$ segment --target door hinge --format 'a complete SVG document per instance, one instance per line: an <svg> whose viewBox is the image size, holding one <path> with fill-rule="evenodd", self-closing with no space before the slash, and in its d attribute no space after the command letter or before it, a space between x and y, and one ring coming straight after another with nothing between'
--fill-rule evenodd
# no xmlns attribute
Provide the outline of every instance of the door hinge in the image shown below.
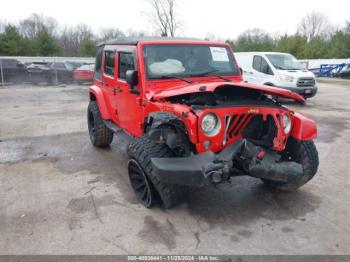
<svg viewBox="0 0 350 262"><path fill-rule="evenodd" d="M141 98L137 98L138 102L140 106L145 107L147 104L149 102L145 99Z"/></svg>

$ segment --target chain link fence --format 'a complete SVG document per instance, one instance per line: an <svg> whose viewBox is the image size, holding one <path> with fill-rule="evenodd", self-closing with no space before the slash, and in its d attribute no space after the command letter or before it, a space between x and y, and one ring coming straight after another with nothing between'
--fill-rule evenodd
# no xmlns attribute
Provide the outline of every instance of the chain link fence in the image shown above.
<svg viewBox="0 0 350 262"><path fill-rule="evenodd" d="M0 56L0 85L4 86L16 84L38 84L54 85L61 84L92 82L94 57L22 57Z"/></svg>

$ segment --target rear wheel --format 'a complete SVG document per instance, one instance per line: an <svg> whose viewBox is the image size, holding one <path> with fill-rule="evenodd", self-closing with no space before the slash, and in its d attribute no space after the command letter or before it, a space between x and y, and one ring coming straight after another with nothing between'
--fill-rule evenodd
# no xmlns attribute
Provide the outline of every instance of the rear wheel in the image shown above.
<svg viewBox="0 0 350 262"><path fill-rule="evenodd" d="M300 141L292 140L288 142L286 149L283 154L283 161L294 161L302 165L303 169L303 175L299 176L293 180L289 182L278 182L265 179L262 179L266 184L280 190L288 191L292 191L297 189L306 183L313 178L317 171L319 163L318 153L313 141Z"/></svg>
<svg viewBox="0 0 350 262"><path fill-rule="evenodd" d="M100 115L99 109L97 104L96 101L90 101L88 108L87 117L89 134L91 142L94 146L99 147L106 147L110 145L113 139L113 131L107 128L102 119Z"/></svg>
<svg viewBox="0 0 350 262"><path fill-rule="evenodd" d="M144 206L148 208L155 204L157 198L159 197L165 208L172 208L186 199L187 188L182 186L167 184L160 181L154 172L152 167L151 158L155 157L159 158L164 157L174 157L174 154L166 144L162 143L156 143L146 135L141 137L129 145L128 152L130 159L128 164L129 178L132 186L138 199Z"/></svg>

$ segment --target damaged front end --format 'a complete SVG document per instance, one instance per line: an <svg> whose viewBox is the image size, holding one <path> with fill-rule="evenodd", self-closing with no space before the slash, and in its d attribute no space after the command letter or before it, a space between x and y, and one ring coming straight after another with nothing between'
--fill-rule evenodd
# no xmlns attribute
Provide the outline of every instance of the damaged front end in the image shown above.
<svg viewBox="0 0 350 262"><path fill-rule="evenodd" d="M246 139L242 139L228 146L218 154L216 154L210 151L192 156L179 158L153 158L151 159L154 170L159 180L165 183L198 187L208 184L215 184L228 181L231 176L244 175L280 182L288 182L303 174L303 169L301 164L291 161L281 161L281 155L276 152L270 150L266 150L261 147L255 145Z"/></svg>
<svg viewBox="0 0 350 262"><path fill-rule="evenodd" d="M303 165L285 156L288 140L295 139L299 141L311 139L316 135L316 128L313 122L303 119L305 126L301 126L301 116L289 110L271 98L265 93L250 87L223 85L209 92L190 93L170 97L166 99L173 104L183 104L191 107L192 112L197 118L197 130L196 141L193 145L196 151L190 155L167 158L152 158L153 169L161 182L189 186L202 186L206 184L215 184L227 181L233 176L247 175L276 182L287 183L303 176Z"/></svg>

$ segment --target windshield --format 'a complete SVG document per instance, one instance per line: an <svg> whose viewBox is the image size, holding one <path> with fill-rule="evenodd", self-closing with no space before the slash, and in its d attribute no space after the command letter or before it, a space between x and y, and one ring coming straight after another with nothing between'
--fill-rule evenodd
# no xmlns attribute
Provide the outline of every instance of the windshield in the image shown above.
<svg viewBox="0 0 350 262"><path fill-rule="evenodd" d="M295 57L289 54L266 54L267 57L272 64L273 64L276 69L285 70L300 70L304 69L303 65L299 62L297 60Z"/></svg>
<svg viewBox="0 0 350 262"><path fill-rule="evenodd" d="M144 54L147 76L148 79L158 79L174 77L189 77L212 76L235 75L239 75L239 74L231 53L229 49L225 47L202 45L149 45L144 48Z"/></svg>

